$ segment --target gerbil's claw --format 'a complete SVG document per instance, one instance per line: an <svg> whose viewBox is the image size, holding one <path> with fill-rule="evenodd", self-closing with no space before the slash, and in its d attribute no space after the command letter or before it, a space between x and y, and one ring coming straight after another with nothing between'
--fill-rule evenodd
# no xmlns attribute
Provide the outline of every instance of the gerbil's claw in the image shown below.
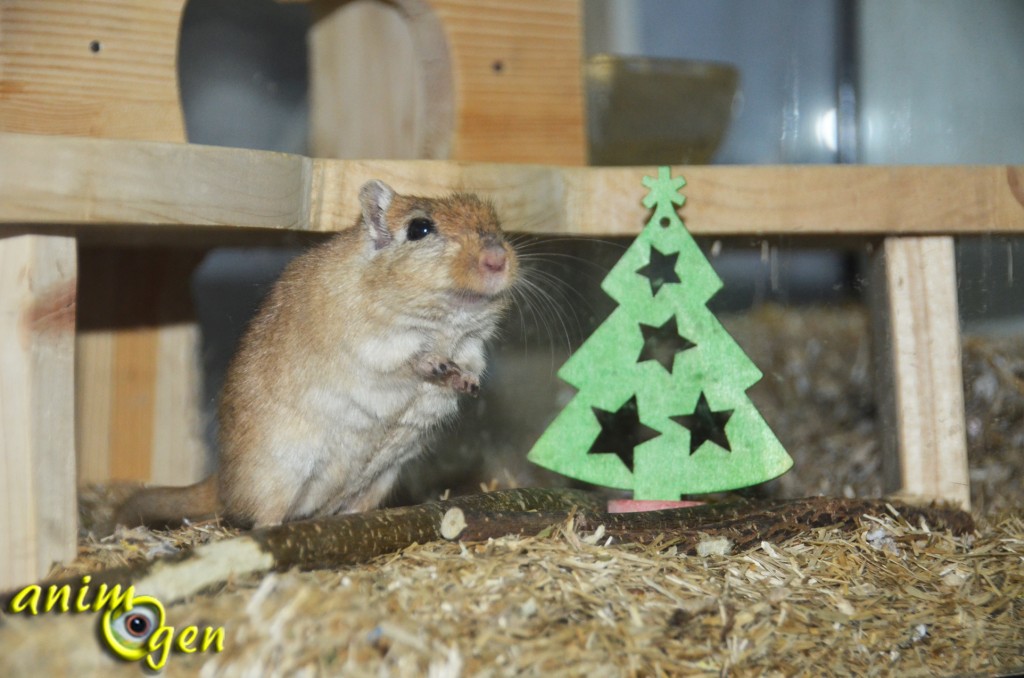
<svg viewBox="0 0 1024 678"><path fill-rule="evenodd" d="M422 356L413 366L417 374L428 380L438 382L443 381L451 371L459 372L458 364L435 355Z"/></svg>
<svg viewBox="0 0 1024 678"><path fill-rule="evenodd" d="M459 370L458 374L453 374L447 381L448 385L458 392L462 393L466 393L474 397L478 395L480 387L478 378L474 374Z"/></svg>

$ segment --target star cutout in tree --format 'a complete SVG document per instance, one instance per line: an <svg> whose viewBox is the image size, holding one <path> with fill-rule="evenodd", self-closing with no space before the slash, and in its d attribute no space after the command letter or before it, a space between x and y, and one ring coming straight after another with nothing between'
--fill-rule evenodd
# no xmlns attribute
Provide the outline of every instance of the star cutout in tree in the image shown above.
<svg viewBox="0 0 1024 678"><path fill-rule="evenodd" d="M701 391L694 412L688 415L670 416L671 420L690 430L690 455L694 454L703 443L710 440L727 451L732 451L724 429L734 410L711 411L703 390Z"/></svg>
<svg viewBox="0 0 1024 678"><path fill-rule="evenodd" d="M601 426L601 432L586 454L616 454L632 474L634 466L634 448L639 445L660 435L660 432L641 423L639 419L635 394L614 413L592 406L591 408Z"/></svg>
<svg viewBox="0 0 1024 678"><path fill-rule="evenodd" d="M652 296L655 296L664 284L681 282L675 270L676 263L679 257L678 253L667 255L652 246L650 252L650 262L636 271L638 273L647 277L650 282Z"/></svg>
<svg viewBox="0 0 1024 678"><path fill-rule="evenodd" d="M643 362L649 360L657 360L668 373L672 374L675 355L696 346L695 344L679 333L675 314L660 327L639 323L644 340L644 344L637 362Z"/></svg>

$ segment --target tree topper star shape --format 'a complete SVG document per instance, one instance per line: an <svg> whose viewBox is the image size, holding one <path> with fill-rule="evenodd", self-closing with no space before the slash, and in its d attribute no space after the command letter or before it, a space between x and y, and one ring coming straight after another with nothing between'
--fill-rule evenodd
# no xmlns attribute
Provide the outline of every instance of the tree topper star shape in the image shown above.
<svg viewBox="0 0 1024 678"><path fill-rule="evenodd" d="M710 441L731 452L731 448L724 429L734 410L711 411L703 390L701 391L694 412L688 415L679 415L670 417L671 420L690 430L690 455L694 454L704 442Z"/></svg>
<svg viewBox="0 0 1024 678"><path fill-rule="evenodd" d="M671 203L681 207L685 203L685 197L679 191L686 183L685 179L681 176L673 178L669 167L660 167L658 179L646 176L641 180L645 186L651 190L643 199L644 206L650 209L659 203L667 204Z"/></svg>

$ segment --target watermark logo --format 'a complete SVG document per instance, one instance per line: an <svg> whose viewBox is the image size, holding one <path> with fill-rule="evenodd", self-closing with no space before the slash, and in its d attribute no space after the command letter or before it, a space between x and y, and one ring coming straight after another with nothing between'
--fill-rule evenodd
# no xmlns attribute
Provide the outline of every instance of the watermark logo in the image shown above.
<svg viewBox="0 0 1024 678"><path fill-rule="evenodd" d="M183 627L180 631L166 624L166 614L162 603L152 596L136 596L132 585L124 589L119 585L100 584L93 597L89 599L91 576L85 575L74 597L70 585L50 585L45 589L38 585L30 585L20 591L10 600L9 611L13 614L25 613L33 617L41 612L103 612L100 621L100 635L111 651L118 657L127 661L144 661L152 670L160 670L166 663L172 649L188 654L196 652L221 652L224 646L224 631L222 627L200 629L193 625Z"/></svg>

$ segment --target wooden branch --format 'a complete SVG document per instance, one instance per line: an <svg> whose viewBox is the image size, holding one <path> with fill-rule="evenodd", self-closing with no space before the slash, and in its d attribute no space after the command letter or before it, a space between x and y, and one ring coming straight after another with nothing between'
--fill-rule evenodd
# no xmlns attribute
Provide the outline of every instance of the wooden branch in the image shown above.
<svg viewBox="0 0 1024 678"><path fill-rule="evenodd" d="M937 507L921 508L899 502L874 499L844 499L815 497L803 499L749 502L742 501L638 513L608 513L579 510L575 524L578 529L591 532L603 527L603 533L615 542L646 543L657 541L666 546L675 545L682 553L695 554L699 545L707 539L728 538L732 552L754 547L763 541L776 543L795 537L817 528L833 526L851 528L863 514L893 515L893 511L913 525L923 518L934 529L948 530L957 535L973 532L974 525L970 515L957 509ZM509 534L533 535L566 519L566 514L535 512L527 514L491 513L454 507L448 513L461 512L458 521L465 526L454 536L445 536L466 541L480 541Z"/></svg>
<svg viewBox="0 0 1024 678"><path fill-rule="evenodd" d="M806 533L817 528L832 527L853 528L863 515L893 515L891 508L909 523L916 524L923 518L932 529L948 530L957 536L975 531L974 524L969 514L958 509L935 506L925 508L879 499L850 499L814 497L805 499L711 505L646 513L593 515L582 514L579 529L592 530L603 524L606 534L619 541L649 543L658 540L666 546L674 545L682 552L695 555L699 544L709 538L724 538L730 540L732 553L759 545L763 541L777 543Z"/></svg>
<svg viewBox="0 0 1024 678"><path fill-rule="evenodd" d="M970 515L953 509L915 508L882 500L854 500L819 498L755 503L738 503L632 514L606 514L604 501L597 494L571 490L525 489L495 492L409 507L293 523L254 531L246 535L214 543L143 565L110 570L92 575L91 585L134 585L136 592L170 603L233 578L272 570L334 568L356 564L409 546L445 538L477 541L509 534L534 535L575 515L577 527L586 531L604 527L604 533L622 542L658 542L691 553L710 535L727 538L735 551L766 541L776 542L803 534L812 529L834 525L851 526L865 513L887 514L891 504L907 521L927 520L931 526L961 534L974 530ZM69 579L43 584L70 585L74 594L83 582ZM0 597L0 606L6 609L13 592Z"/></svg>
<svg viewBox="0 0 1024 678"><path fill-rule="evenodd" d="M240 537L207 544L190 551L138 565L112 569L92 575L92 585L135 585L137 593L155 596L166 604L236 577L276 570L340 567L354 564L419 543L441 539L441 522L447 510L457 506L471 511L528 513L541 510L558 513L563 517L573 510L600 511L604 504L593 494L573 490L527 489L496 492L407 507L344 515L312 521L303 521L254 530ZM42 583L70 586L76 592L82 585L81 578ZM0 609L6 609L15 591L0 596Z"/></svg>
<svg viewBox="0 0 1024 678"><path fill-rule="evenodd" d="M382 178L401 192L437 195L456 190L477 192L494 200L508 231L594 235L636 235L648 216L641 204L641 179L657 168L574 168L423 161L354 161L319 159L268 152L181 144L0 134L0 230L56 224L72 225L79 234L113 234L127 226L177 227L238 234L239 229L335 231L354 224L359 204L353 198L366 179ZM689 229L696 235L841 235L1024 232L1024 167L984 166L698 166L673 168L689 181L683 192L692 197L682 211ZM160 228L136 228L132 233L138 242L160 237Z"/></svg>

